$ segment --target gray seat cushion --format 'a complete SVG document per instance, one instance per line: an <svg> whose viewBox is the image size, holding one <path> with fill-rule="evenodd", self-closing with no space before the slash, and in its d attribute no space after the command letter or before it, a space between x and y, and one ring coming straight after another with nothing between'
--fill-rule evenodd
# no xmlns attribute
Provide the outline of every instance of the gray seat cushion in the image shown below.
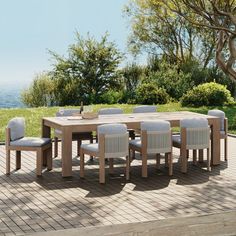
<svg viewBox="0 0 236 236"><path fill-rule="evenodd" d="M180 135L174 135L173 134L172 139L174 146L176 145L180 145L181 143L181 139Z"/></svg>
<svg viewBox="0 0 236 236"><path fill-rule="evenodd" d="M82 144L81 147L82 148L88 151L97 152L97 154L99 150L98 147L98 143L94 143L96 144Z"/></svg>
<svg viewBox="0 0 236 236"><path fill-rule="evenodd" d="M141 140L139 137L138 139L130 140L129 143L130 144L135 146L141 148Z"/></svg>
<svg viewBox="0 0 236 236"><path fill-rule="evenodd" d="M51 142L51 139L49 138L45 138L29 137L25 137L14 141L11 141L10 144L11 146L15 146L30 147L41 147Z"/></svg>

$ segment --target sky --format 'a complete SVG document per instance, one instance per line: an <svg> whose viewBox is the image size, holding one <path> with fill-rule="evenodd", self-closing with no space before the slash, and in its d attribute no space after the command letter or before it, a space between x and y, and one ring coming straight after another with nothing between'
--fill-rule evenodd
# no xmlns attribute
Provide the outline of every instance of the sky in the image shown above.
<svg viewBox="0 0 236 236"><path fill-rule="evenodd" d="M128 22L127 18L123 16L122 10L124 6L129 0L19 0L0 0L1 7L0 8L0 87L10 87L23 88L27 87L37 73L49 70L53 62L48 50L54 51L61 55L66 55L68 46L75 42L75 32L77 31L85 38L88 32L99 40L106 32L110 32L109 40L114 41L119 49L123 52L127 52L127 38L129 34Z"/></svg>

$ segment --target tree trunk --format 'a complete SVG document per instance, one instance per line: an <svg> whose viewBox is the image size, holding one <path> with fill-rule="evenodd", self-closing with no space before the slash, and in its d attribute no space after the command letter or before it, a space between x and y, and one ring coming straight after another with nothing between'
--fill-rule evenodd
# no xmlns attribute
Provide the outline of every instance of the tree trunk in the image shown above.
<svg viewBox="0 0 236 236"><path fill-rule="evenodd" d="M235 35L229 35L224 31L219 31L217 44L216 53L216 62L219 67L226 75L228 75L231 80L235 82L236 80L236 72L234 68L236 61L236 49L235 45L236 37ZM228 45L229 49L229 58L227 59L224 57L223 52L224 48Z"/></svg>

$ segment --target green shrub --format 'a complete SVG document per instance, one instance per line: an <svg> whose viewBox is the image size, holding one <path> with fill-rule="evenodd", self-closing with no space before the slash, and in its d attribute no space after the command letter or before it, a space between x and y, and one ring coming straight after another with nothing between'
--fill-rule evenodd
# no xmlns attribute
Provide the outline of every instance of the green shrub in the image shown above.
<svg viewBox="0 0 236 236"><path fill-rule="evenodd" d="M54 86L54 84L52 80L48 74L44 73L36 75L36 76L33 81L29 88L22 91L21 95L21 99L24 104L30 107L35 107L50 106L55 105Z"/></svg>
<svg viewBox="0 0 236 236"><path fill-rule="evenodd" d="M180 66L180 70L185 74L189 74L191 78L190 79L193 83L194 86L205 83L215 82L226 86L229 91L230 91L232 96L234 96L236 89L236 84L227 76L216 66L208 67L204 68L199 62L195 60L193 61L189 60L191 61L187 61Z"/></svg>
<svg viewBox="0 0 236 236"><path fill-rule="evenodd" d="M174 68L170 68L164 71L160 71L155 73L150 76L152 81L155 81L158 87L164 88L169 95L176 100L179 100L183 95L184 94L193 87L194 83L190 80L190 75L188 74L184 74L183 72L179 72L175 69Z"/></svg>
<svg viewBox="0 0 236 236"><path fill-rule="evenodd" d="M122 96L120 100L120 103L124 103L123 104L125 103L130 104L136 104L136 90L132 91L124 90L122 92Z"/></svg>
<svg viewBox="0 0 236 236"><path fill-rule="evenodd" d="M123 92L119 92L112 90L110 90L100 96L100 100L99 98L100 103L111 104L119 103L121 99L123 94L121 93Z"/></svg>
<svg viewBox="0 0 236 236"><path fill-rule="evenodd" d="M144 72L145 67L132 63L133 64L128 64L123 68L120 70L121 76L122 74L123 89L123 93L121 101L123 103L130 103L130 101L134 101L135 104L135 91L137 88L140 83L141 85L144 75L145 77Z"/></svg>
<svg viewBox="0 0 236 236"><path fill-rule="evenodd" d="M160 88L158 88L155 84L149 83L144 83L139 86L136 91L136 102L142 104L166 104L169 100L169 96L165 90L166 89Z"/></svg>
<svg viewBox="0 0 236 236"><path fill-rule="evenodd" d="M184 106L192 106L196 107L203 106L221 106L225 104L226 103L232 103L233 99L231 95L229 90L227 90L225 86L214 82L209 82L211 83L206 83L199 85L186 93L181 99L181 105Z"/></svg>

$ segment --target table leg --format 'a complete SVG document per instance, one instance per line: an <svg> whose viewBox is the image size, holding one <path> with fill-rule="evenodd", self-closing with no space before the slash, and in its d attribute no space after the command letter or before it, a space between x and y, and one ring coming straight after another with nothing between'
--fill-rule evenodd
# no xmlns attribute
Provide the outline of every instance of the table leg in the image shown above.
<svg viewBox="0 0 236 236"><path fill-rule="evenodd" d="M62 131L62 139L61 143L62 147L61 149L62 163L62 176L64 177L68 177L72 176L72 130L69 128L65 127Z"/></svg>
<svg viewBox="0 0 236 236"><path fill-rule="evenodd" d="M44 120L42 120L42 137L45 138L51 138L51 127L47 126L44 124ZM43 155L43 166L47 166L47 159L46 155Z"/></svg>
<svg viewBox="0 0 236 236"><path fill-rule="evenodd" d="M44 120L42 120L42 137L45 138L50 138L51 136L51 127L47 126L44 124Z"/></svg>
<svg viewBox="0 0 236 236"><path fill-rule="evenodd" d="M211 130L212 136L211 143L212 141L211 146L212 150L211 151L212 155L211 162L212 165L219 165L220 163L220 119L214 119L214 122L212 123Z"/></svg>

